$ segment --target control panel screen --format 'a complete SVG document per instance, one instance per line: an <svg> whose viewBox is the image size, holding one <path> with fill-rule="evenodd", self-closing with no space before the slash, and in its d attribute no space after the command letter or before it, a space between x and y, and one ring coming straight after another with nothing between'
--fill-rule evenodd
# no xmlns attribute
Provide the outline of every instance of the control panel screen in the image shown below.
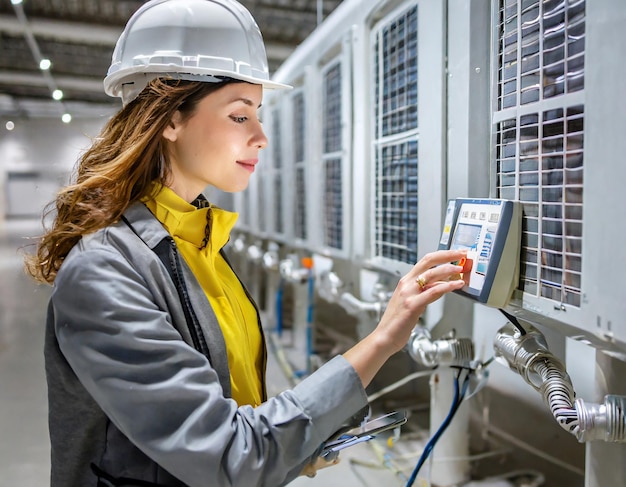
<svg viewBox="0 0 626 487"><path fill-rule="evenodd" d="M451 247L452 250L463 249L474 251L476 251L480 235L483 226L468 224L459 224L456 229L453 241Z"/></svg>
<svg viewBox="0 0 626 487"><path fill-rule="evenodd" d="M440 248L459 249L467 250L467 260L471 261L471 269L463 274L466 284L461 292L484 303L494 305L503 305L509 297L512 290L516 284L518 263L520 218L518 209L514 202L496 199L458 199L449 201L448 209L440 242Z"/></svg>
<svg viewBox="0 0 626 487"><path fill-rule="evenodd" d="M480 294L484 285L497 229L497 223L500 219L501 205L495 205L487 208L483 205L465 203L461 206L450 249L468 249L468 257L473 263L468 286Z"/></svg>

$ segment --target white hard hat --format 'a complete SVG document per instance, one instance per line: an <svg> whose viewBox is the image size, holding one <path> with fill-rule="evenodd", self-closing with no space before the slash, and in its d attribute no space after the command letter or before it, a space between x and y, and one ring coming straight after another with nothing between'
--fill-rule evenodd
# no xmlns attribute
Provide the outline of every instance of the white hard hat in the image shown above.
<svg viewBox="0 0 626 487"><path fill-rule="evenodd" d="M135 98L151 80L160 77L211 82L219 82L221 77L227 77L262 85L265 89L292 88L270 80L264 43L259 28L249 11L235 0L151 0L138 9L129 20L115 47L112 58L112 63L104 80L104 89L108 95L122 98L124 105Z"/></svg>

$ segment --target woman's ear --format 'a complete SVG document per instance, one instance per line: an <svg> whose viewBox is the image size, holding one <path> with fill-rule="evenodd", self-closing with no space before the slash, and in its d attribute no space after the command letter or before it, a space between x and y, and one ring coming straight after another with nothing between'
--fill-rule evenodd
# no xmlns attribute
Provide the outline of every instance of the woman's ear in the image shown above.
<svg viewBox="0 0 626 487"><path fill-rule="evenodd" d="M165 129L163 131L162 136L167 140L174 143L177 139L179 131L182 126L182 117L180 111L177 110L173 115Z"/></svg>

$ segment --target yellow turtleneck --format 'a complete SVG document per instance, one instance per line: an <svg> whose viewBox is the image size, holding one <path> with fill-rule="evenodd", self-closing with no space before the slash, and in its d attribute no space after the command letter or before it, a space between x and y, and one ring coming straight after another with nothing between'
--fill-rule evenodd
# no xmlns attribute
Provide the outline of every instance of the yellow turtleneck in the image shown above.
<svg viewBox="0 0 626 487"><path fill-rule="evenodd" d="M238 215L216 207L204 208L199 209L187 202L167 187L163 187L152 199L146 199L144 203L173 237L182 256L200 283L216 315L224 336L229 364L233 399L240 405L248 405L257 406L262 402L263 346L257 311L247 296L238 278L219 252L227 242ZM205 248L201 248L205 233L208 211L212 211L209 241Z"/></svg>

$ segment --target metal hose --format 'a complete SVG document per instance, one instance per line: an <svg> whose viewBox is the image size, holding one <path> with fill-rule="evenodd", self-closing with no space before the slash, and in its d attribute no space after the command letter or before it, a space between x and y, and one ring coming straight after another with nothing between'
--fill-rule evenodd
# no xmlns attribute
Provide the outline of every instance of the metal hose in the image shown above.
<svg viewBox="0 0 626 487"><path fill-rule="evenodd" d="M560 368L560 361L558 366L552 360L547 360L536 362L534 367L543 380L541 390L544 400L548 405L556 421L562 428L578 437L580 428L580 423L578 418L578 414L574 406L575 393L568 375Z"/></svg>
<svg viewBox="0 0 626 487"><path fill-rule="evenodd" d="M626 396L606 395L603 404L585 404L582 399L576 399L572 383L561 361L550 353L544 336L537 330L530 326L526 329L526 334L521 334L512 323L508 323L497 332L494 342L496 356L513 370L517 372L532 386L540 392L558 424L564 429L577 437L580 442L599 440L614 442L626 442Z"/></svg>

